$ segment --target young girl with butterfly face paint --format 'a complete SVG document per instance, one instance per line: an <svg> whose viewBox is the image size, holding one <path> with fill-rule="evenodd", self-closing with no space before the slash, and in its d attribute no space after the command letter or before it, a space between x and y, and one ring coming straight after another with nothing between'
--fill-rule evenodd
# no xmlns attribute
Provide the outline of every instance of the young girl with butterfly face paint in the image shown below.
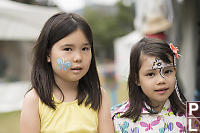
<svg viewBox="0 0 200 133"><path fill-rule="evenodd" d="M186 99L178 88L177 84L176 75L176 58L178 58L178 49L171 44L169 44L161 40L147 38L143 38L132 48L130 58L130 71L128 79L129 96L129 100L119 105L115 106L111 109L112 115L113 120L116 132L121 133L143 133L147 132L152 133L163 133L174 132L172 133L186 132L186 119L185 114L186 108L185 103Z"/></svg>
<svg viewBox="0 0 200 133"><path fill-rule="evenodd" d="M87 22L79 15L72 13L66 13L58 13L54 15L46 22L36 43L34 51L34 60L31 78L32 88L26 95L23 104L20 123L21 133L75 133L112 133L114 130L111 117L109 102L104 90L100 88L100 84L95 61L92 32Z"/></svg>

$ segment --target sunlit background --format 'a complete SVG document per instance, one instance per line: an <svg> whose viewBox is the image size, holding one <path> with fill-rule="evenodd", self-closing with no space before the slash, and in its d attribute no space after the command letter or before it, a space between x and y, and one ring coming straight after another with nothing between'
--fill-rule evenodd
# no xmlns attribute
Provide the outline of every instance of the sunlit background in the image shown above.
<svg viewBox="0 0 200 133"><path fill-rule="evenodd" d="M32 50L35 42L46 20L54 14L61 11L78 13L86 19L90 25L93 31L94 43L97 60L98 69L102 85L108 93L110 100L112 106L128 99L127 94L127 80L129 69L129 60L130 50L133 45L144 36L156 37L174 43L180 49L181 57L178 62L177 75L179 86L188 100L200 100L200 84L197 83L200 81L200 22L200 0L0 0L0 133L19 133L19 123L20 111L25 92L30 88L30 77L32 58Z"/></svg>

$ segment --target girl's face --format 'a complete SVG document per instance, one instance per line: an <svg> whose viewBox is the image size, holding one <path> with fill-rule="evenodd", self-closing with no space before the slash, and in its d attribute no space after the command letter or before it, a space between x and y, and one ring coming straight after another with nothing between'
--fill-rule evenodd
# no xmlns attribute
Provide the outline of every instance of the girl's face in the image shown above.
<svg viewBox="0 0 200 133"><path fill-rule="evenodd" d="M173 63L167 64L158 58L153 56L149 56L144 54L142 54L140 58L141 66L141 67L139 71L139 79L137 83L138 86L141 86L143 92L151 101L153 105L154 106L161 105L165 103L165 102L172 93L174 91L175 85L175 77L176 69L173 65ZM173 60L174 59L170 58L171 62L173 62Z"/></svg>
<svg viewBox="0 0 200 133"><path fill-rule="evenodd" d="M91 47L84 33L79 29L78 29L67 36L63 38L54 44L51 50L49 57L47 57L48 62L51 62L52 67L54 74L56 82L57 80L67 82L73 81L77 81L81 79L88 71L90 66L92 56L91 51Z"/></svg>

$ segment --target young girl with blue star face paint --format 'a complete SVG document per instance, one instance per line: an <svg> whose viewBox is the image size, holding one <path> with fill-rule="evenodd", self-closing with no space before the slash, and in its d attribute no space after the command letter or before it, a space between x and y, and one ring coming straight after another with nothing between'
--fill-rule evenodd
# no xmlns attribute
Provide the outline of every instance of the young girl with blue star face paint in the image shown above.
<svg viewBox="0 0 200 133"><path fill-rule="evenodd" d="M186 132L186 119L185 114L186 108L185 103L186 99L178 88L177 84L176 75L176 59L178 56L178 49L172 45L160 40L147 38L143 38L132 48L130 58L130 71L128 79L129 96L129 100L123 103L112 108L112 116L116 132L119 133L146 133L144 132L153 133L166 133L171 132L175 133L182 132Z"/></svg>
<svg viewBox="0 0 200 133"><path fill-rule="evenodd" d="M96 66L93 44L92 32L87 22L79 15L72 13L66 13L62 12L54 15L46 22L36 43L34 51L34 59L31 78L32 88L27 93L24 100L21 114L20 125L21 133L75 133L111 133L114 131L109 108L110 108L108 99L103 89L100 88L100 84Z"/></svg>

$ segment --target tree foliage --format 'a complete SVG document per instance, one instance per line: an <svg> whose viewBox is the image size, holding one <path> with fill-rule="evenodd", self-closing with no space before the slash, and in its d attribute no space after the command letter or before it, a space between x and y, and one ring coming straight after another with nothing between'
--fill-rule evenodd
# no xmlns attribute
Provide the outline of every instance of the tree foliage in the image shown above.
<svg viewBox="0 0 200 133"><path fill-rule="evenodd" d="M116 7L100 7L102 8L89 7L87 6L84 10L84 16L87 20L91 27L93 32L95 50L96 50L97 57L102 58L106 58L113 59L114 55L113 44L115 39L124 35L125 35L133 30L133 17L134 19L133 12L133 4L129 6L127 6L123 5L123 1L121 0L114 6Z"/></svg>

